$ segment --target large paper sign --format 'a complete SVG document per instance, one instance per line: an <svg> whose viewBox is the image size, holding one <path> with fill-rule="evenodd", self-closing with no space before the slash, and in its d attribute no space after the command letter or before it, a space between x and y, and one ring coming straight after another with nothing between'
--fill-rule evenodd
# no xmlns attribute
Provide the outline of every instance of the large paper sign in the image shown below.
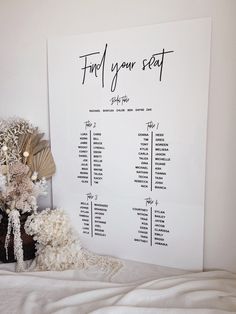
<svg viewBox="0 0 236 314"><path fill-rule="evenodd" d="M74 225L80 233L81 241L84 246L98 253L162 265L196 270L202 268L203 250L204 187L209 67L210 43L210 19L201 19L99 33L50 40L48 47L50 109L52 150L57 164L57 173L53 181L53 192L54 206L63 207L70 215Z"/></svg>

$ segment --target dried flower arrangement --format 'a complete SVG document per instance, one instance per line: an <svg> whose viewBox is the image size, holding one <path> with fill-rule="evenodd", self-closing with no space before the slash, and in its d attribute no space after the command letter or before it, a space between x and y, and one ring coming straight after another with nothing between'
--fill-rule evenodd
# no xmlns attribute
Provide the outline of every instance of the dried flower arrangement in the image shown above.
<svg viewBox="0 0 236 314"><path fill-rule="evenodd" d="M73 229L67 216L63 210L59 209L38 211L37 200L38 196L47 194L47 187L46 180L50 178L55 172L56 167L49 146L49 142L43 139L43 134L36 128L26 121L22 119L10 119L8 120L0 120L0 216L3 216L0 220L0 254L3 250L8 261L8 255L9 243L11 242L13 249L13 257L16 261L16 271L25 271L24 259L28 259L35 257L31 254L25 258L24 245L22 238L28 240L29 238L36 243L36 258L28 270L63 270L73 268L98 268L112 276L122 265L118 260L108 256L100 256L88 251L80 246L79 238ZM5 220L6 227L1 223Z"/></svg>
<svg viewBox="0 0 236 314"><path fill-rule="evenodd" d="M5 240L6 259L8 260L8 249L9 243L13 231L14 239L14 256L17 262L17 266L18 270L23 270L23 246L21 236L21 217L37 212L37 198L41 195L47 194L47 187L46 180L50 178L55 172L55 164L49 146L49 141L41 139L45 136L29 123L22 119L10 119L8 120L0 120L0 213L3 221L7 219L7 230Z"/></svg>

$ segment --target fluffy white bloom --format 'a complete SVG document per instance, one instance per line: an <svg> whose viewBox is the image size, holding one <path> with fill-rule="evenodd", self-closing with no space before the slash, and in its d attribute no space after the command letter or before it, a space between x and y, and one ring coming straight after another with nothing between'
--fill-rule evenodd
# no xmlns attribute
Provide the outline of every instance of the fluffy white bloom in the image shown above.
<svg viewBox="0 0 236 314"><path fill-rule="evenodd" d="M39 213L33 214L29 216L25 224L25 230L28 234L33 235L35 240L41 245L45 246L49 244L53 246L59 246L66 245L73 240L77 240L77 238L71 227L68 217L63 210L59 209L51 210L49 208Z"/></svg>
<svg viewBox="0 0 236 314"><path fill-rule="evenodd" d="M29 216L25 224L25 230L28 234L33 236L36 241L36 270L61 270L77 268L83 268L94 267L105 272L107 272L111 275L115 273L121 266L121 263L117 260L111 257L97 255L86 250L81 247L78 236L75 232L71 225L68 217L63 210L59 209L52 210L47 209L39 213Z"/></svg>

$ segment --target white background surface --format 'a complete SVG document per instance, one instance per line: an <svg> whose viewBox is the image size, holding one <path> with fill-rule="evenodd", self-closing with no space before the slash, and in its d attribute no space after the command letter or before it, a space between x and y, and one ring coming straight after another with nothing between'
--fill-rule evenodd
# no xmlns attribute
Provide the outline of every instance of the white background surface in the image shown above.
<svg viewBox="0 0 236 314"><path fill-rule="evenodd" d="M236 143L235 138L236 130L235 115L236 107L235 103L236 95L235 80L236 72L236 46L235 42L236 14L236 0L169 0L164 1L158 0L102 0L96 1L56 0L46 1L20 0L0 0L0 7L0 113L1 117L19 115L29 119L48 133L48 106L47 73L46 39L51 37L72 35L89 32L109 30L137 26L148 25L178 20L205 17L212 17L212 47L209 104L208 125L208 136L206 174L205 233L204 269L222 268L236 271L236 247L235 243L236 233L235 223L236 219L236 201L235 184L236 170L235 161Z"/></svg>
<svg viewBox="0 0 236 314"><path fill-rule="evenodd" d="M61 206L68 211L85 247L98 253L171 267L193 270L202 270L203 254L203 234L206 128L208 101L209 64L211 27L211 19L196 19L173 23L163 23L150 26L125 29L118 31L95 33L87 35L66 37L49 40L48 47L50 117L52 148L58 170L53 180L53 205ZM96 75L88 72L82 85L84 61L78 57L100 50L100 54L89 56L86 64L93 62L100 63L106 42L107 46L104 69L104 88L101 87L101 69ZM135 166L141 164L137 157L141 142L149 149L145 156L148 160L147 171L147 188L143 188L134 181L137 177ZM87 202L86 195L89 191L98 196L98 203L103 202L109 205L105 216L96 216L95 207L92 215L89 201L88 211L80 210L80 202ZM158 79L160 69L152 67L143 71L143 60L163 50L172 50L172 54L165 55L161 83ZM132 71L120 68L115 91L111 92L111 83L114 76L111 65L116 63L120 65L124 62L136 62ZM145 226L132 208L146 208L144 199L148 197L158 201L159 205L147 206ZM90 170L96 168L94 159L102 159L102 180L94 185L94 179L90 181ZM81 168L80 153L87 161L82 173L87 173L88 183L83 183L77 177ZM167 174L158 179L155 170L159 163L155 159L165 157L165 166L161 166L161 170ZM129 101L123 105L111 104L110 99L117 96L127 95ZM101 146L104 150L96 149L92 139L95 132L101 132ZM168 145L168 152L162 151L162 155L157 155L157 139ZM158 129L147 130L147 121L159 123ZM80 134L84 132L92 137L81 145ZM89 130L84 125L87 120L96 122L96 127ZM138 133L147 133L148 143L138 138ZM165 212L164 218L157 220L157 209ZM157 189L155 181L162 181L161 187L167 189ZM81 222L80 213L87 222L84 234L85 222ZM100 113L88 112L93 109L100 109ZM161 231L162 220L167 233ZM115 112L103 112L103 109L113 109ZM143 108L144 112L135 112L139 108ZM81 154L77 148L83 146ZM150 141L153 134L154 146ZM96 171L91 170L92 178ZM141 238L140 231L146 238ZM157 138L156 134L165 136ZM134 241L138 239L147 243ZM151 179L150 170L154 175ZM192 247L196 248L189 254ZM128 112L131 107L134 112ZM146 108L153 110L147 112ZM57 124L65 126L60 128ZM116 112L121 109L126 111Z"/></svg>

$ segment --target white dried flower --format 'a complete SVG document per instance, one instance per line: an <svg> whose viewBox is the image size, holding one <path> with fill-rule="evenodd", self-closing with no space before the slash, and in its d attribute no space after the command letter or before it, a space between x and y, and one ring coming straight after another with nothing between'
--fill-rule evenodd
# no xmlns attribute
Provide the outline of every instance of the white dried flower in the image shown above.
<svg viewBox="0 0 236 314"><path fill-rule="evenodd" d="M7 236L6 234L5 242L6 256L8 260L8 247L10 239L11 230L13 230L14 240L14 256L17 262L16 269L18 271L23 271L24 269L23 254L23 246L21 237L20 224L20 216L19 211L14 209L9 212L8 221Z"/></svg>
<svg viewBox="0 0 236 314"><path fill-rule="evenodd" d="M48 187L47 182L45 178L43 178L40 180L35 182L35 188L34 186L35 195L39 196L42 195L47 195L47 191Z"/></svg>
<svg viewBox="0 0 236 314"><path fill-rule="evenodd" d="M27 158L29 156L29 152L25 151L23 154L23 156Z"/></svg>
<svg viewBox="0 0 236 314"><path fill-rule="evenodd" d="M37 241L36 248L36 270L63 270L77 268L83 268L94 267L110 274L111 275L115 273L122 265L119 261L111 257L105 256L100 256L90 252L82 248L81 247L78 236L75 232L71 225L68 217L64 211L60 209L51 210L47 209L39 213L29 216L25 224L25 230L29 235L34 236L34 240Z"/></svg>
<svg viewBox="0 0 236 314"><path fill-rule="evenodd" d="M35 171L34 171L31 177L32 182L33 181L37 180L38 176L38 173Z"/></svg>
<svg viewBox="0 0 236 314"><path fill-rule="evenodd" d="M0 175L0 192L5 192L6 190L6 182L7 184L6 176L1 174Z"/></svg>

